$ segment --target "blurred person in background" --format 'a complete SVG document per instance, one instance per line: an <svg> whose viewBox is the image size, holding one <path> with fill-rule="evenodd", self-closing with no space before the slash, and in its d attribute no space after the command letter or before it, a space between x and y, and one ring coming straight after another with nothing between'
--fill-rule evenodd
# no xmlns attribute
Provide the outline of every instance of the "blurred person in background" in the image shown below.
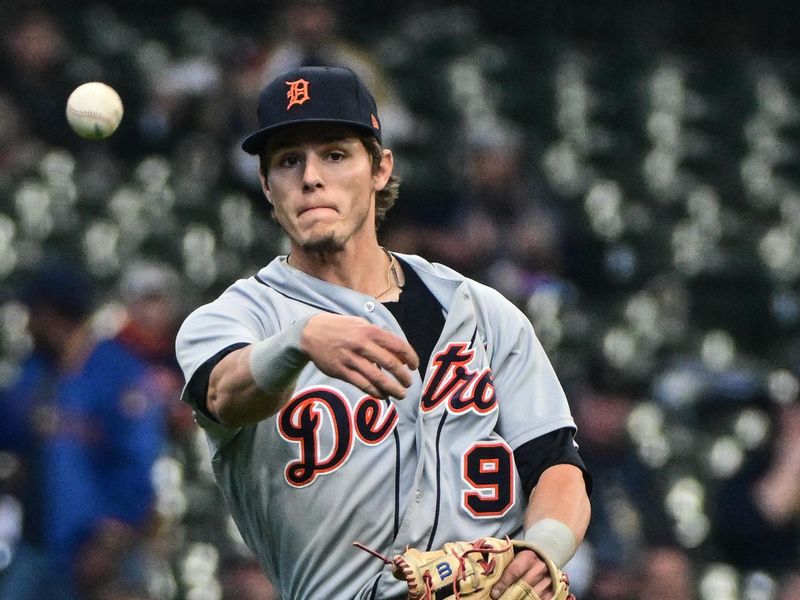
<svg viewBox="0 0 800 600"><path fill-rule="evenodd" d="M640 584L636 600L691 600L696 598L694 587L694 575L689 557L685 551L677 546L672 545L653 546L646 550L642 558L642 564L637 580Z"/></svg>
<svg viewBox="0 0 800 600"><path fill-rule="evenodd" d="M712 522L712 535L723 559L741 570L764 570L776 576L788 575L796 571L800 557L800 405L796 399L790 404L776 406L764 392L755 391L751 394L740 399L732 395L708 399L710 406L706 419L712 419L724 412L733 413L734 409L757 411L769 416L769 436L764 444L747 454L742 466L734 476L723 482L717 493Z"/></svg>
<svg viewBox="0 0 800 600"><path fill-rule="evenodd" d="M752 495L762 514L772 528L791 528L795 533L794 539L800 540L800 405L796 402L779 408L776 426L777 432L768 468L752 489ZM800 541L795 546L795 555L800 557Z"/></svg>
<svg viewBox="0 0 800 600"><path fill-rule="evenodd" d="M800 569L799 569L784 578L780 583L777 600L793 600L800 597Z"/></svg>
<svg viewBox="0 0 800 600"><path fill-rule="evenodd" d="M0 576L0 600L72 600L91 597L116 581L130 585L144 585L132 580L142 575L137 560L137 544L149 526L154 495L150 471L164 443L163 403L147 365L116 340L96 340L89 322L94 309L93 282L72 263L49 263L35 271L24 284L20 299L29 311L28 327L34 347L8 388L0 390L0 449L16 454L20 463L14 489L5 490L19 497L23 511L22 536L9 567Z"/></svg>
<svg viewBox="0 0 800 600"><path fill-rule="evenodd" d="M450 207L442 207L442 213L430 224L415 220L388 228L387 238L407 252L427 255L491 285L516 302L522 304L539 285L556 280L560 277L563 265L565 215L551 200L550 193L533 172L526 158L522 134L509 123L477 126L465 135L465 143L453 158L458 165L457 186L452 198L446 197L443 201Z"/></svg>
<svg viewBox="0 0 800 600"><path fill-rule="evenodd" d="M587 455L586 463L593 475L594 484L592 520L587 531L586 540L591 548L594 571L587 594L581 596L587 600L632 600L639 597L631 582L638 581L641 573L663 569L671 570L674 566L658 553L649 558L650 544L667 547L671 540L666 517L661 508L661 497L655 475L640 462L627 430L628 418L637 401L635 384L624 384L622 376L599 357L589 361L587 381L573 391L576 422L582 433L581 452ZM662 599L659 595L649 597Z"/></svg>
<svg viewBox="0 0 800 600"><path fill-rule="evenodd" d="M235 558L222 567L222 600L276 600L277 596L271 583L263 573L257 561L253 559Z"/></svg>
<svg viewBox="0 0 800 600"><path fill-rule="evenodd" d="M125 268L120 281L120 297L126 309L126 321L114 338L148 365L163 397L167 402L168 425L171 437L180 437L193 430L195 426L191 411L180 399L183 382L183 376L174 351L176 334L184 315L181 300L181 279L177 271L169 265L160 261L139 259L134 261Z"/></svg>
<svg viewBox="0 0 800 600"><path fill-rule="evenodd" d="M45 4L33 2L21 2L12 9L3 9L2 42L3 51L0 55L0 90L6 92L22 115L25 128L40 140L68 147L72 145L78 137L70 130L64 115L66 99L77 84L70 76L67 68L68 42L62 24L54 13L46 9Z"/></svg>
<svg viewBox="0 0 800 600"><path fill-rule="evenodd" d="M127 313L127 320L116 337L123 344L140 357L155 365L180 371L174 353L174 339L182 316L180 312L180 278L176 270L161 262L138 260L133 262L125 269L120 282L120 294Z"/></svg>

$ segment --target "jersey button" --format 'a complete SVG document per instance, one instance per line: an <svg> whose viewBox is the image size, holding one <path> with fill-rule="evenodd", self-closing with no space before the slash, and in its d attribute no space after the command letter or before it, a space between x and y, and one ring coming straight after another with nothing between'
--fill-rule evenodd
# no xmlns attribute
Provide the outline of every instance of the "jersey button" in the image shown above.
<svg viewBox="0 0 800 600"><path fill-rule="evenodd" d="M375 309L375 303L372 301L366 301L364 305L365 310L369 312L373 312Z"/></svg>
<svg viewBox="0 0 800 600"><path fill-rule="evenodd" d="M421 490L417 490L416 495L416 502L419 503L420 503L422 499L422 495L423 495Z"/></svg>

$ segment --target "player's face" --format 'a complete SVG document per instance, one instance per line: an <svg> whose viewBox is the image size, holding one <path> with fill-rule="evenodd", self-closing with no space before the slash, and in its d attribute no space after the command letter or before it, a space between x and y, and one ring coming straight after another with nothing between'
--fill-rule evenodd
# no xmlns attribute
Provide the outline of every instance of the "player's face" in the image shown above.
<svg viewBox="0 0 800 600"><path fill-rule="evenodd" d="M333 252L341 250L352 241L375 239L375 192L383 188L391 172L391 153L385 149L380 168L374 170L371 158L355 131L348 127L315 124L292 127L277 134L270 140L266 155L267 174L263 184L269 201L273 204L276 219L290 238L295 249L322 252Z"/></svg>

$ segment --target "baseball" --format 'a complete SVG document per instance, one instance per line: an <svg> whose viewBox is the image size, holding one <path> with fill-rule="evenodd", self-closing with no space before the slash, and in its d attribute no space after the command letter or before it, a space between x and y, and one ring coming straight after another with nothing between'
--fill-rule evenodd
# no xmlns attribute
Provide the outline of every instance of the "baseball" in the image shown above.
<svg viewBox="0 0 800 600"><path fill-rule="evenodd" d="M120 123L123 115L123 105L119 94L111 87L104 83L94 81L83 84L76 88L70 95L67 101L66 114L68 122L74 131L82 137L89 139L100 139L108 137L116 130Z"/></svg>

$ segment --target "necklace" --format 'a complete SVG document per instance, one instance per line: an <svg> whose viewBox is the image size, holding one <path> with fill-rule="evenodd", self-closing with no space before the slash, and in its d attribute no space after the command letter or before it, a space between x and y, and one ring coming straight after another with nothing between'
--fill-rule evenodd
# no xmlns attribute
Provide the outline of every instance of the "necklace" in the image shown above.
<svg viewBox="0 0 800 600"><path fill-rule="evenodd" d="M379 299L396 287L401 291L403 287L397 269L396 260L394 257L385 247L381 246L381 250L386 254L389 264L386 275L388 287L374 297Z"/></svg>

